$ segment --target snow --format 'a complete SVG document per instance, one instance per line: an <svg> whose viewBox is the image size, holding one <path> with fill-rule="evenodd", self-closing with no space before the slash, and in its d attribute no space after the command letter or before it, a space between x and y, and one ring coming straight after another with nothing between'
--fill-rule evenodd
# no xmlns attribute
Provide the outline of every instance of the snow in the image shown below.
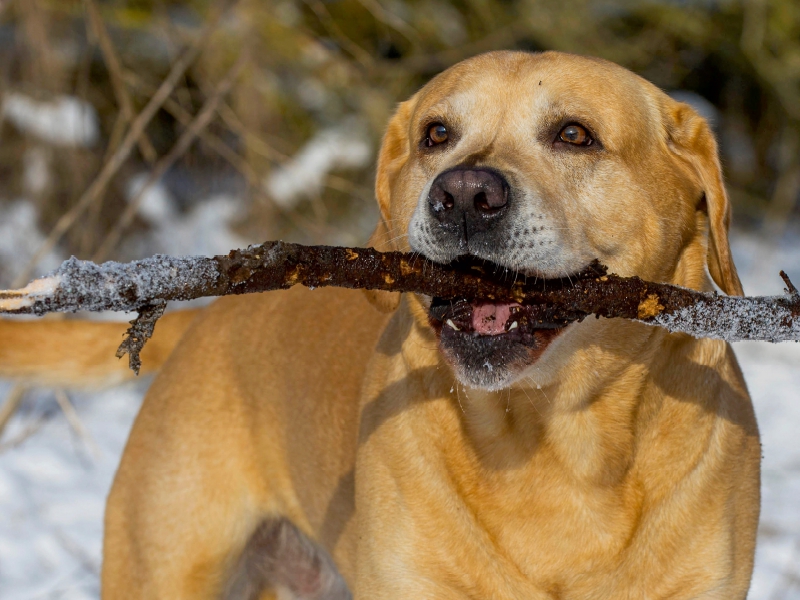
<svg viewBox="0 0 800 600"><path fill-rule="evenodd" d="M84 311L99 311L108 308L115 310L131 310L143 302L139 299L170 298L178 300L194 298L193 292L198 286L215 282L219 274L216 262L212 259L201 256L174 256L157 254L152 257L129 263L122 263L111 261L98 265L92 262L78 260L74 256L67 260L52 274L41 280L37 280L28 286L34 301L39 300L37 292L45 297L50 296L35 288L39 283L46 293L49 284L58 283L60 300L64 306L81 306Z"/></svg>
<svg viewBox="0 0 800 600"><path fill-rule="evenodd" d="M758 342L739 342L734 346L755 404L762 441L762 504L756 560L756 567L750 599L800 599L800 449L797 432L800 427L800 404L797 391L800 387L800 343L769 344Z"/></svg>
<svg viewBox="0 0 800 600"><path fill-rule="evenodd" d="M62 598L77 599L98 598L103 506L128 432L146 387L142 381L101 392L71 395L71 399L88 434L87 439L80 438L70 426L51 394L45 391L36 392L26 399L19 414L11 421L0 445L0 552L0 599L9 600ZM30 424L44 423L29 439L12 448L6 447L23 436ZM0 396L5 398L10 388L9 383L0 383Z"/></svg>
<svg viewBox="0 0 800 600"><path fill-rule="evenodd" d="M23 165L24 169L23 174L24 189L28 193L36 196L44 192L50 182L50 165L49 152L44 148L37 145L26 150L23 159Z"/></svg>
<svg viewBox="0 0 800 600"><path fill-rule="evenodd" d="M145 305L156 299L192 300L215 283L220 272L214 259L201 256L174 256L158 254L152 257L129 263L122 263L111 261L98 265L90 261L81 261L73 256L52 273L43 278L35 280L23 289L5 292L12 297L0 299L0 309L11 311L25 309L38 315L54 311L66 312L87 311L131 311Z"/></svg>
<svg viewBox="0 0 800 600"><path fill-rule="evenodd" d="M195 204L186 213L179 213L174 207L175 202L161 184L156 184L147 191L139 208L139 215L150 223L151 227L145 232L132 237L122 246L122 254L131 258L149 255L157 252L175 256L180 255L208 255L227 254L231 249L245 247L250 242L233 230L234 223L242 217L241 200L226 194L215 195ZM134 181L131 192L143 184L145 180Z"/></svg>
<svg viewBox="0 0 800 600"><path fill-rule="evenodd" d="M312 198L320 193L328 173L339 168L356 168L366 166L372 159L372 148L366 136L364 127L354 118L350 122L320 131L293 157L272 173L266 180L264 185L266 190L277 204L283 208L290 209L297 205L302 198Z"/></svg>
<svg viewBox="0 0 800 600"><path fill-rule="evenodd" d="M129 203L141 195L137 211L140 217L144 219L152 226L158 227L162 223L172 224L178 216L175 207L175 202L162 182L156 182L146 188L144 187L151 176L148 172L142 172L131 178L127 184L126 197Z"/></svg>
<svg viewBox="0 0 800 600"><path fill-rule="evenodd" d="M91 442L75 433L50 392L43 389L28 396L0 442L0 568L0 600L52 599L94 599L98 598L103 506L126 437L147 385L141 381L101 392L70 395ZM750 600L800 600L800 435L800 367L800 344L743 342L734 345L754 400L763 442L762 514ZM784 285L776 273L779 268L800 266L800 243L785 242L773 252L758 237L735 234L734 252L748 294L781 294ZM14 448L6 447L38 422L41 428ZM0 381L0 400L6 397L12 385ZM762 268L764 264L775 265L774 272Z"/></svg>
<svg viewBox="0 0 800 600"><path fill-rule="evenodd" d="M59 96L50 101L39 101L20 93L12 92L7 94L0 108L0 118L6 119L22 132L54 145L70 147L91 147L99 140L99 122L96 110L92 105L74 96Z"/></svg>
<svg viewBox="0 0 800 600"><path fill-rule="evenodd" d="M776 344L757 342L737 342L734 348L744 373L756 410L762 442L762 506L754 576L749 596L750 600L800 600L800 442L800 344L791 342ZM734 237L733 252L747 294L775 294L783 292L784 285L777 272L783 267L795 283L800 279L800 236L792 229L776 247L753 235L738 235Z"/></svg>
<svg viewBox="0 0 800 600"><path fill-rule="evenodd" d="M685 307L671 314L665 312L655 316L652 321L671 331L680 331L696 337L712 337L732 342L746 340L764 340L768 341L791 340L800 341L800 320L793 319L789 303L791 297L785 295L743 299L720 296Z"/></svg>
<svg viewBox="0 0 800 600"><path fill-rule="evenodd" d="M40 231L37 224L38 215L33 203L23 200L16 200L9 203L0 203L0 289L8 289L12 282L26 265L26 261L20 257L31 257L44 241L45 237ZM41 275L56 269L64 258L55 251L50 251L43 258L37 267L34 275Z"/></svg>

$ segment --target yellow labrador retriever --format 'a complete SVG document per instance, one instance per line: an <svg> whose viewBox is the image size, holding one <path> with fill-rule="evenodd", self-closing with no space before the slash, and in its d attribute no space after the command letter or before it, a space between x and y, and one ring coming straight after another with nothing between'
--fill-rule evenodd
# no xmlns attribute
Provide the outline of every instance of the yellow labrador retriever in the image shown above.
<svg viewBox="0 0 800 600"><path fill-rule="evenodd" d="M751 575L759 507L759 440L752 405L731 347L721 341L699 340L628 321L591 319L559 329L537 329L517 321L515 305L476 300L447 303L414 295L295 289L284 292L221 299L195 320L155 381L136 421L108 501L102 581L104 599L137 598L453 599L745 598ZM709 126L689 108L623 68L601 60L556 53L496 52L472 58L445 71L399 107L388 126L379 157L376 191L382 217L370 243L380 249L411 250L440 263L470 255L522 277L568 277L597 258L614 272L701 289L743 294L726 239L730 211Z"/></svg>

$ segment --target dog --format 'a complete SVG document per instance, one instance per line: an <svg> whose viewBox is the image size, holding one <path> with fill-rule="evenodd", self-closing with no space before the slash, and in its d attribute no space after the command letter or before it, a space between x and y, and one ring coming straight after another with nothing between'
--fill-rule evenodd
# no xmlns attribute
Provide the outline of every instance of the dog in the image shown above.
<svg viewBox="0 0 800 600"><path fill-rule="evenodd" d="M134 424L107 502L102 579L103 598L487 599L746 598L751 575L759 510L760 446L754 411L731 346L618 319L589 319L560 328L538 328L517 321L517 305L467 299L446 305L438 299L411 294L294 288L288 291L222 298L192 319L168 326L160 355L168 355ZM704 119L638 76L604 60L554 52L534 53L504 51L469 58L437 76L396 110L382 141L375 184L381 217L369 244L377 249L409 251L441 263L472 257L516 277L569 277L597 259L615 273L733 295L743 294L727 241L730 212L713 135Z"/></svg>

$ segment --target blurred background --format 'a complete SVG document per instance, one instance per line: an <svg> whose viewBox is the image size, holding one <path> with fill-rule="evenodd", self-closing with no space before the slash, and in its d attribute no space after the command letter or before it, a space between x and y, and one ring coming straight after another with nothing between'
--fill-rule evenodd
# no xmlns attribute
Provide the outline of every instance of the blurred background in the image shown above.
<svg viewBox="0 0 800 600"><path fill-rule="evenodd" d="M603 57L634 70L680 100L689 102L714 125L734 211L734 251L748 294L781 293L780 268L800 279L799 205L800 195L800 3L796 0L667 0L647 2L604 0L203 0L0 0L0 289L20 286L71 255L94 260L130 260L156 253L211 254L270 239L333 244L361 244L367 239L377 215L372 192L376 153L386 121L396 105L443 68L475 54L493 49L560 50ZM147 380L97 392L29 389L0 381L0 598L97 598L103 501ZM752 599L800 598L800 400L800 355L797 345L747 344L736 345L758 411L764 444L764 505Z"/></svg>

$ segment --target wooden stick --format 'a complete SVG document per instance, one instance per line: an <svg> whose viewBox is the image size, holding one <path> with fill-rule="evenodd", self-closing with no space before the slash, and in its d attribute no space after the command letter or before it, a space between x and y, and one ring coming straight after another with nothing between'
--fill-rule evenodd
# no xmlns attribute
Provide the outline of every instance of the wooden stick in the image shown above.
<svg viewBox="0 0 800 600"><path fill-rule="evenodd" d="M382 253L373 249L298 245L278 241L231 252L227 255L208 257L173 257L162 255L130 263L107 262L100 265L71 258L54 272L20 290L0 291L0 313L42 315L49 312L121 310L140 312L119 352L128 353L132 369L138 372L138 355L168 301L285 289L298 284L311 288L326 286L417 293L449 300L472 299L520 303L521 318L533 327L562 326L590 315L631 319L700 337L711 337L729 341L750 340L777 341L800 340L800 295L785 275L787 295L767 297L731 297L610 274L596 262L581 272L562 279L526 278L517 274L498 273L495 265L473 260L441 265L416 255L394 252Z"/></svg>

